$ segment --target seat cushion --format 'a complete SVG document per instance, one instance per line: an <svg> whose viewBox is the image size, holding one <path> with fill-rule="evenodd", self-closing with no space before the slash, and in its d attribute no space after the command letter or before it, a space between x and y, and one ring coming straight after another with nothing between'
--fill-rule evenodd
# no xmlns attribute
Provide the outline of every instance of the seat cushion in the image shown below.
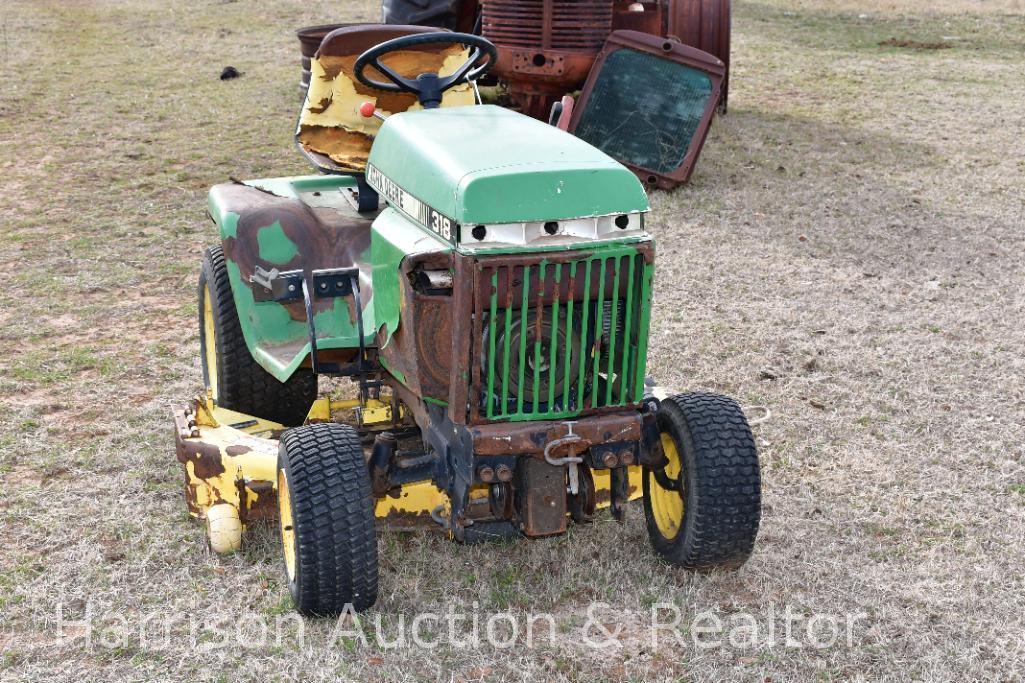
<svg viewBox="0 0 1025 683"><path fill-rule="evenodd" d="M372 142L381 123L380 119L362 117L358 110L362 102L371 101L384 115L421 108L414 94L386 92L365 86L355 78L353 66L359 55L377 44L400 36L439 31L434 28L418 26L359 25L340 28L326 35L311 62L311 79L297 127L296 138L301 150L316 167L327 172L363 172ZM429 45L413 50L392 53L382 58L382 62L401 75L413 78L426 71L446 75L454 72L468 57L468 50L459 45ZM461 84L444 93L442 106L466 106L475 103L470 84ZM372 79L387 81L371 67L367 72Z"/></svg>

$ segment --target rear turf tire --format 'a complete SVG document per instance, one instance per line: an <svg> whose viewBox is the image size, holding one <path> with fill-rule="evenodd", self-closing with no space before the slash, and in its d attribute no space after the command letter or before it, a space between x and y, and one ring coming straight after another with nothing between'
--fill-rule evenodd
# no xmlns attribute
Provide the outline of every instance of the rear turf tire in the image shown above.
<svg viewBox="0 0 1025 683"><path fill-rule="evenodd" d="M198 286L199 325L202 367L205 385L214 390L214 399L220 406L290 426L302 424L317 394L317 377L311 370L300 368L283 384L256 362L248 349L241 329L222 250L219 245L208 248L204 255Z"/></svg>
<svg viewBox="0 0 1025 683"><path fill-rule="evenodd" d="M280 522L286 577L295 607L301 614L309 616L338 616L349 603L356 612L368 609L377 599L378 563L374 508L368 473L359 436L352 426L323 422L296 428L284 432L279 446L278 481Z"/></svg>
<svg viewBox="0 0 1025 683"><path fill-rule="evenodd" d="M709 393L688 393L672 396L661 402L658 417L662 446L669 463L664 471L667 480L676 487L667 489L660 484L655 472L646 468L643 479L644 508L649 538L656 552L670 564L698 571L739 568L752 552L760 521L760 476L758 456L751 430L741 409L731 398Z"/></svg>

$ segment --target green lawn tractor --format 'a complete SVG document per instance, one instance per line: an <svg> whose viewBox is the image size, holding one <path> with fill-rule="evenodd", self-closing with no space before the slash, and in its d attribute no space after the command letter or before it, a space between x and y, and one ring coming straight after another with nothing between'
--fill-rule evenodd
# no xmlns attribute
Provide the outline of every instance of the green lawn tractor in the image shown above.
<svg viewBox="0 0 1025 683"><path fill-rule="evenodd" d="M474 82L494 64L497 50L483 37L414 27L349 27L323 42L296 135L300 151L322 172L315 175L228 183L211 188L208 207L221 238L204 256L199 281L199 328L206 393L175 415L177 457L184 467L189 512L207 523L210 547L222 553L239 548L247 525L261 518L278 520L288 583L296 608L305 615L331 615L371 607L378 593L377 528L434 528L461 542L563 534L569 522L586 523L603 507L621 520L630 500L642 497L648 532L656 554L671 564L695 570L739 567L752 551L760 518L760 475L756 449L746 417L732 399L708 393L668 394L645 377L655 246L644 225L649 203L636 175L591 145L553 126L498 106L475 104ZM319 395L319 376L351 378L331 390ZM321 117L332 109L345 126L327 127Z"/></svg>

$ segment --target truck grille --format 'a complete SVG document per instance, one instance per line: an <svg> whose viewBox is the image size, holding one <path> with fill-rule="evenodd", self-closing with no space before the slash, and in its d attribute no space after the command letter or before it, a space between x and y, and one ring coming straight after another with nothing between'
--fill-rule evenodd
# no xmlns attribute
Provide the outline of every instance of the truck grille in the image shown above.
<svg viewBox="0 0 1025 683"><path fill-rule="evenodd" d="M482 11L483 35L500 46L518 47L534 50L540 49L599 51L611 30L613 7L611 0L564 0L556 2L552 0L485 0Z"/></svg>
<svg viewBox="0 0 1025 683"><path fill-rule="evenodd" d="M476 265L475 345L479 345L473 372L479 419L513 421L570 417L604 408L636 404L643 396L652 270L650 249L627 243L582 256L579 252L525 262L522 257L482 259Z"/></svg>

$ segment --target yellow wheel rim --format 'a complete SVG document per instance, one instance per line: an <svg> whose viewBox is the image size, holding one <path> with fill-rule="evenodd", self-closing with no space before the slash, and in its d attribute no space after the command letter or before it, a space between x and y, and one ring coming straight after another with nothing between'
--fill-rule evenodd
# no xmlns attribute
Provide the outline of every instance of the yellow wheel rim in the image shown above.
<svg viewBox="0 0 1025 683"><path fill-rule="evenodd" d="M278 475L279 516L282 541L287 575L289 580L293 581L295 577L296 554L295 543L295 534L290 494L286 476L284 470L279 470Z"/></svg>
<svg viewBox="0 0 1025 683"><path fill-rule="evenodd" d="M205 360L209 387L212 391L214 399L218 399L218 374L216 348L216 333L209 285L204 287L203 305L204 345L203 352Z"/></svg>
<svg viewBox="0 0 1025 683"><path fill-rule="evenodd" d="M682 491L668 490L661 487L655 477L654 473L649 473L649 484L648 488L652 513L657 526L662 536L669 540L676 537L683 525L684 505ZM681 459L675 442L670 434L663 432L661 436L661 443L668 462L665 468L665 475L672 481L680 481Z"/></svg>

